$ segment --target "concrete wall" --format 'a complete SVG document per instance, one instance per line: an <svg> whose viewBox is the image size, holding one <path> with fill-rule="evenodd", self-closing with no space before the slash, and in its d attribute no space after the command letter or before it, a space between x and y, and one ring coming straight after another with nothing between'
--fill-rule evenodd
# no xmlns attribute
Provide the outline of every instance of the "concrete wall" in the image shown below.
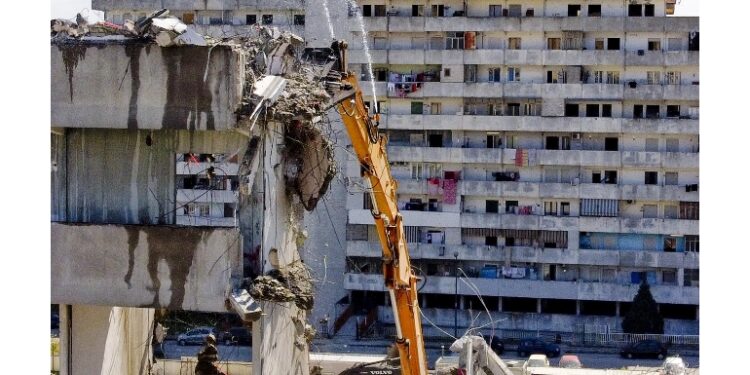
<svg viewBox="0 0 750 375"><path fill-rule="evenodd" d="M222 46L213 48L192 46L161 48L156 45L130 42L126 44L100 44L86 43L51 45L51 124L58 127L129 129L174 129L217 130L234 128L236 124L235 112L240 104L244 79L244 61L242 55L228 47Z"/></svg>
<svg viewBox="0 0 750 375"><path fill-rule="evenodd" d="M154 310L147 308L130 308L103 306L75 305L72 309L72 331L70 347L62 350L61 355L67 352L71 359L71 374L143 375L148 374L152 363L151 343L151 336Z"/></svg>
<svg viewBox="0 0 750 375"><path fill-rule="evenodd" d="M162 307L172 309L225 312L224 297L232 277L241 274L241 241L238 229L223 229L188 227L113 225L78 225L53 223L51 228L52 290L52 303L105 305L135 307Z"/></svg>

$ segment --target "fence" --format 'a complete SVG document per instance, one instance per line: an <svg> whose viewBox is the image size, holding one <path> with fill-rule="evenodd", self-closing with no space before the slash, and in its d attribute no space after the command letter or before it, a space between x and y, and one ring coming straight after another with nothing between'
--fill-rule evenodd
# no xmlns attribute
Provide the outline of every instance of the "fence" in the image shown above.
<svg viewBox="0 0 750 375"><path fill-rule="evenodd" d="M608 333L584 333L584 343L598 345L622 345L643 340L655 340L669 345L692 346L699 347L699 335L671 335L649 334Z"/></svg>

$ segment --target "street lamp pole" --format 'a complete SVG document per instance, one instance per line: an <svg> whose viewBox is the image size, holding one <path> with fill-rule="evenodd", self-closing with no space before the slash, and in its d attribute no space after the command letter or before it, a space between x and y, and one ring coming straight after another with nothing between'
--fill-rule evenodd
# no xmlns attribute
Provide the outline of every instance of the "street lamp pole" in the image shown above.
<svg viewBox="0 0 750 375"><path fill-rule="evenodd" d="M457 321L458 299L457 287L458 283L458 264L457 262L458 252L454 252L455 264L454 262L455 268L455 278L454 301L454 337L458 338L457 329Z"/></svg>

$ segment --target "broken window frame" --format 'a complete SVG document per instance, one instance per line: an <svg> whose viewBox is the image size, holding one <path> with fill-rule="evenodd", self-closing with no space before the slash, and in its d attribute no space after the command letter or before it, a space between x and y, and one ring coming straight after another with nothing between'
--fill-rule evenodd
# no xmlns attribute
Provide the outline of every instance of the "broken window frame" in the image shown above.
<svg viewBox="0 0 750 375"><path fill-rule="evenodd" d="M273 23L273 15L271 14L263 14L261 18L262 25L272 25Z"/></svg>
<svg viewBox="0 0 750 375"><path fill-rule="evenodd" d="M305 24L305 15L303 14L297 14L293 16L293 24L297 26L304 26Z"/></svg>

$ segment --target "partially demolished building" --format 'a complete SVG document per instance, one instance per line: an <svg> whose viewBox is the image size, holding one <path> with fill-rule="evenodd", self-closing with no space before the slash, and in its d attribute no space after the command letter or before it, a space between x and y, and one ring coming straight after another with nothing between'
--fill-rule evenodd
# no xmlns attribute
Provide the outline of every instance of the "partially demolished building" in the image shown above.
<svg viewBox="0 0 750 375"><path fill-rule="evenodd" d="M111 373L116 374L148 374L153 365L150 343L155 309L226 312L238 288L246 288L257 298L262 315L253 324L253 374L307 374L307 346L315 332L306 317L313 304L312 279L297 250L307 236L300 226L303 209L313 209L335 173L325 111L329 96L316 78L317 71L301 63L302 38L274 28L256 27L252 33L221 40L205 38L161 10L137 21L120 25L106 22L52 22L51 68L52 206L52 303L61 305L61 374ZM232 221L212 220L214 208Z"/></svg>

